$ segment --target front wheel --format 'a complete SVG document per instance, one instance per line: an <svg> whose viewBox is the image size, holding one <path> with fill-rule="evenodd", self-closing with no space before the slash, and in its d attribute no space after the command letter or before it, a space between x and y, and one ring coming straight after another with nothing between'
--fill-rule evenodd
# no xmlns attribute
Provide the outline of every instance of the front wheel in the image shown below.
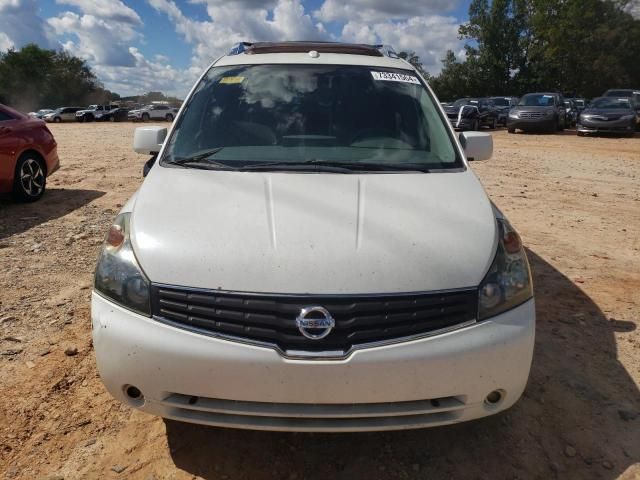
<svg viewBox="0 0 640 480"><path fill-rule="evenodd" d="M492 120L490 127L493 131L494 130L496 129L498 125L497 124L497 119L495 116Z"/></svg>
<svg viewBox="0 0 640 480"><path fill-rule="evenodd" d="M473 121L471 130L476 131L478 131L480 127L480 123L478 119L477 119L473 120Z"/></svg>
<svg viewBox="0 0 640 480"><path fill-rule="evenodd" d="M508 133L513 134L517 131L516 130L514 127L508 127L508 130L507 128Z"/></svg>
<svg viewBox="0 0 640 480"><path fill-rule="evenodd" d="M84 123L84 116L79 116L81 117L76 117L76 119L77 121L82 123L83 121Z"/></svg>
<svg viewBox="0 0 640 480"><path fill-rule="evenodd" d="M141 116L141 120L144 122L148 122L150 119L150 118L149 114L145 113Z"/></svg>
<svg viewBox="0 0 640 480"><path fill-rule="evenodd" d="M19 200L26 202L32 202L41 198L44 193L46 185L46 178L44 162L38 156L31 154L25 154L19 158L16 167L14 179L13 194Z"/></svg>
<svg viewBox="0 0 640 480"><path fill-rule="evenodd" d="M61 118L59 117L55 117L54 119L54 123L59 123L61 122Z"/></svg>
<svg viewBox="0 0 640 480"><path fill-rule="evenodd" d="M169 122L172 122L174 118L172 114L168 114L165 116L165 120Z"/></svg>

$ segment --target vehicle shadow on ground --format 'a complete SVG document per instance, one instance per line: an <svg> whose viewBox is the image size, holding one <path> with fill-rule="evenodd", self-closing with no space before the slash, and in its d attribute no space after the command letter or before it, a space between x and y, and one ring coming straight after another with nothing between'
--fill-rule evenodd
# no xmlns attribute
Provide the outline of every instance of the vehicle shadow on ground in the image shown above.
<svg viewBox="0 0 640 480"><path fill-rule="evenodd" d="M415 478L470 478L474 479L505 478L616 478L640 459L640 393L625 369L618 361L614 333L633 330L635 322L618 319L610 320L578 286L533 252L528 252L534 275L538 319L535 354L529 383L522 399L509 411L485 419L458 425L411 431L343 434L300 434L246 431L205 427L166 420L166 429L171 456L177 468L206 479L231 478L263 479L272 478L305 479Z"/></svg>
<svg viewBox="0 0 640 480"><path fill-rule="evenodd" d="M105 192L93 190L54 188L48 188L43 197L38 201L31 203L22 203L15 201L9 196L0 196L0 240L22 233L38 225L63 216L86 205L105 194Z"/></svg>

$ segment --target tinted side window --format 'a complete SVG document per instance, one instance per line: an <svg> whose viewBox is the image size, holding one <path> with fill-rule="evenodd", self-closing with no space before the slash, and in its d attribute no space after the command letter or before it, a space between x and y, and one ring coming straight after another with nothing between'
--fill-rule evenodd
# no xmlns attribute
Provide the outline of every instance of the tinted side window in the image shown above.
<svg viewBox="0 0 640 480"><path fill-rule="evenodd" d="M0 110L0 121L14 120L13 119L13 117L6 113Z"/></svg>

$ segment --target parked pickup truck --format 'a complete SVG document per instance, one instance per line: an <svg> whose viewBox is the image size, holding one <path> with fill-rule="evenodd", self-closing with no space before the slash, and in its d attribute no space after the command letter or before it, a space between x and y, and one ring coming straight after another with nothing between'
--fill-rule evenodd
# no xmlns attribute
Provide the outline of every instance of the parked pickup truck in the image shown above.
<svg viewBox="0 0 640 480"><path fill-rule="evenodd" d="M138 109L129 111L128 116L129 120L139 121L160 120L173 121L177 113L178 109L167 105L148 105Z"/></svg>

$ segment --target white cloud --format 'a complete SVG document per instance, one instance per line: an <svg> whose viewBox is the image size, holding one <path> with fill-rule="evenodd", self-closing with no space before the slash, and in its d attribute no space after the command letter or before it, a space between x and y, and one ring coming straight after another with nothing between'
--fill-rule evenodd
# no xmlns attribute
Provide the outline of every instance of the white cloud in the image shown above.
<svg viewBox="0 0 640 480"><path fill-rule="evenodd" d="M98 76L110 90L115 91L124 96L138 94L149 91L161 91L168 95L184 96L195 80L201 72L199 68L192 68L181 70L171 67L164 59L148 60L136 47L129 47L129 54L135 59L134 67L95 65L94 70Z"/></svg>
<svg viewBox="0 0 640 480"><path fill-rule="evenodd" d="M85 13L106 20L127 23L134 25L141 25L142 21L138 14L132 9L119 0L56 0L56 3L66 5L75 6Z"/></svg>
<svg viewBox="0 0 640 480"><path fill-rule="evenodd" d="M91 63L103 65L124 66L131 66L135 65L135 60L128 50L128 44L137 37L137 33L133 26L127 23L109 22L90 14L80 15L73 12L65 12L57 17L50 18L48 22L58 35L71 35L77 39L73 41L68 41L64 44L64 48L73 54L87 60Z"/></svg>
<svg viewBox="0 0 640 480"><path fill-rule="evenodd" d="M404 21L389 21L369 24L357 21L351 21L344 25L342 32L342 40L359 43L379 43L392 45L396 51L413 51L417 53L426 70L433 74L438 73L442 67L441 60L447 50L459 50L462 42L457 39L457 34L459 22L456 18L433 15L412 17Z"/></svg>
<svg viewBox="0 0 640 480"><path fill-rule="evenodd" d="M364 22L375 22L404 19L411 17L429 15L448 11L456 6L459 0L404 0L400 1L378 0L325 0L320 9L314 12L314 16L320 20L326 22L338 21L345 22L359 21Z"/></svg>
<svg viewBox="0 0 640 480"><path fill-rule="evenodd" d="M2 35L0 46L12 46L19 48L29 43L35 43L46 48L57 48L60 46L51 27L39 16L39 8L37 0L0 0L0 32Z"/></svg>
<svg viewBox="0 0 640 480"><path fill-rule="evenodd" d="M629 13L636 19L640 20L640 0L631 0L625 8L625 10Z"/></svg>
<svg viewBox="0 0 640 480"><path fill-rule="evenodd" d="M5 33L1 32L0 33L0 52L6 51L14 47L14 45L12 41Z"/></svg>
<svg viewBox="0 0 640 480"><path fill-rule="evenodd" d="M199 0L198 3L206 4L206 10L211 20L197 21L185 16L173 0L148 0L149 4L157 10L166 13L175 26L175 30L193 47L192 65L202 68L212 62L218 56L226 53L233 44L243 41L310 40L330 39L323 26L315 23L311 16L307 13L299 0L278 0L271 2L263 2L255 0L245 0L233 3L216 0Z"/></svg>
<svg viewBox="0 0 640 480"><path fill-rule="evenodd" d="M138 30L142 25L142 21L138 14L119 0L58 0L57 3L76 7L80 10L81 14L70 11L64 12L58 16L48 19L48 22L58 35L68 35L76 39L65 42L64 47L72 53L86 59L90 62L101 65L124 66L135 66L135 59L129 51L129 45L140 37Z"/></svg>

